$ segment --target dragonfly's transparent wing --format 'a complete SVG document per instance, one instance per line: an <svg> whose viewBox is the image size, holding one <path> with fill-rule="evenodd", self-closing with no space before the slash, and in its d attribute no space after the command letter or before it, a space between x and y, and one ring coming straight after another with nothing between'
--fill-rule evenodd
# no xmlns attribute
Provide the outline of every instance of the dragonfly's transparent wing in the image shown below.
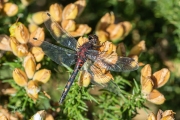
<svg viewBox="0 0 180 120"><path fill-rule="evenodd" d="M52 58L50 59L52 60L57 63L57 64L62 65L62 63L68 65L66 66L70 66L74 64L75 62L76 55L76 51L71 50L57 46L52 44L45 41L43 42L42 42L41 46L40 46L48 57Z"/></svg>
<svg viewBox="0 0 180 120"><path fill-rule="evenodd" d="M87 56L90 60L94 61L95 64L97 64L107 70L121 72L132 71L138 69L138 67L139 67L137 62L133 59L128 57L122 57L116 56L118 55L114 52L110 54L108 54L105 52L99 52L95 50L88 50L87 55Z"/></svg>
<svg viewBox="0 0 180 120"><path fill-rule="evenodd" d="M85 73L86 72L90 74L91 76L91 83L92 83L99 86L100 88L105 89L118 95L122 94L121 93L121 91L118 85L114 82L113 83L113 78L111 74L109 73L111 72L105 72L100 68L93 63L92 61L88 60L87 60L85 64L83 66L81 70Z"/></svg>
<svg viewBox="0 0 180 120"><path fill-rule="evenodd" d="M67 33L58 23L54 21L50 14L48 12L44 12L42 18L43 16L44 23L46 27L55 40L56 40L62 45L66 47L70 48L74 50L76 50L77 40Z"/></svg>

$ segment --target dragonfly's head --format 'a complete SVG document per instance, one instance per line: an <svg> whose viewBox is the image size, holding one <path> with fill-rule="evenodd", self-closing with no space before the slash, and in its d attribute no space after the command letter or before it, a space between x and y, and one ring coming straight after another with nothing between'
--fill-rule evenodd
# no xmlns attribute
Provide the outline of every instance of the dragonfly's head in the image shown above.
<svg viewBox="0 0 180 120"><path fill-rule="evenodd" d="M88 38L90 43L94 45L92 46L96 46L99 45L99 40L97 36L95 35L89 35Z"/></svg>

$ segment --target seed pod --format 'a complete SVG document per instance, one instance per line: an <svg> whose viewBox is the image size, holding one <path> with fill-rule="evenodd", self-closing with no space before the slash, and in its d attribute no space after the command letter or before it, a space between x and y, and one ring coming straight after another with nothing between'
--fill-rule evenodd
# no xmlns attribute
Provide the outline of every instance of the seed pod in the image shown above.
<svg viewBox="0 0 180 120"><path fill-rule="evenodd" d="M160 92L155 89L153 89L153 90L149 95L147 99L149 101L155 104L158 104L159 105L164 103L165 99L164 95L160 93Z"/></svg>
<svg viewBox="0 0 180 120"><path fill-rule="evenodd" d="M32 18L33 22L38 25L42 24L44 20L43 21L42 14L45 12L43 11L38 11L40 12L33 13Z"/></svg>
<svg viewBox="0 0 180 120"><path fill-rule="evenodd" d="M156 89L157 88L161 87L166 83L167 83L168 80L170 76L170 71L168 69L164 68L156 72L152 75L152 78L155 84Z"/></svg>
<svg viewBox="0 0 180 120"><path fill-rule="evenodd" d="M10 39L7 35L3 34L1 35L0 36L0 50L11 51L10 42L10 40L8 39Z"/></svg>
<svg viewBox="0 0 180 120"><path fill-rule="evenodd" d="M110 41L111 39L113 42L117 42L115 41L121 38L122 38L124 32L123 27L120 23L118 24L112 24L108 26L106 30L109 34Z"/></svg>
<svg viewBox="0 0 180 120"><path fill-rule="evenodd" d="M51 71L46 69L42 69L42 70L37 71L34 76L33 79L35 81L37 81L41 83L47 83L50 78L51 74Z"/></svg>
<svg viewBox="0 0 180 120"><path fill-rule="evenodd" d="M80 73L78 81L78 85L80 86L87 87L89 85L92 78L91 79L91 74L86 71L80 71Z"/></svg>
<svg viewBox="0 0 180 120"><path fill-rule="evenodd" d="M63 10L62 16L63 20L68 19L75 19L78 13L78 9L77 5L70 3L72 4L68 4Z"/></svg>
<svg viewBox="0 0 180 120"><path fill-rule="evenodd" d="M130 56L133 55L138 55L142 52L145 51L146 47L145 46L145 41L143 40L141 41L136 45L132 48L129 54Z"/></svg>
<svg viewBox="0 0 180 120"><path fill-rule="evenodd" d="M24 44L26 44L28 42L29 38L29 34L28 30L22 23L19 22L14 24L17 24L14 30L15 35L14 33L16 39L17 39L19 43Z"/></svg>
<svg viewBox="0 0 180 120"><path fill-rule="evenodd" d="M74 21L72 20L63 20L61 23L62 28L66 30L67 32L74 31L76 27L76 25Z"/></svg>
<svg viewBox="0 0 180 120"><path fill-rule="evenodd" d="M40 90L38 83L35 81L32 80L28 82L26 89L26 91L29 97L35 101L38 99L38 94Z"/></svg>
<svg viewBox="0 0 180 120"><path fill-rule="evenodd" d="M33 32L31 33L29 43L33 46L40 46L44 40L45 39L45 35L44 30L43 28L38 28Z"/></svg>
<svg viewBox="0 0 180 120"><path fill-rule="evenodd" d="M17 68L15 68L15 70L13 72L13 78L17 85L18 84L20 86L26 86L28 81L27 76L24 71L21 70Z"/></svg>
<svg viewBox="0 0 180 120"><path fill-rule="evenodd" d="M34 58L32 54L31 53L27 53L29 54L24 58L23 65L23 66L28 77L30 80L32 78L35 72L36 68L36 63Z"/></svg>
<svg viewBox="0 0 180 120"><path fill-rule="evenodd" d="M53 17L55 21L60 22L61 22L62 18L62 6L61 6L57 3L53 4L52 4L49 9L50 15L51 13L52 19Z"/></svg>
<svg viewBox="0 0 180 120"><path fill-rule="evenodd" d="M17 14L18 10L18 6L17 5L10 2L6 3L5 2L3 10L6 15L10 17L11 17Z"/></svg>
<svg viewBox="0 0 180 120"><path fill-rule="evenodd" d="M112 11L111 13L107 13L101 18L96 27L96 31L103 30L104 32L109 25L114 23L115 19L114 13Z"/></svg>
<svg viewBox="0 0 180 120"><path fill-rule="evenodd" d="M32 47L31 50L30 50L34 57L37 62L40 62L44 57L44 53L42 49L43 48L37 47Z"/></svg>

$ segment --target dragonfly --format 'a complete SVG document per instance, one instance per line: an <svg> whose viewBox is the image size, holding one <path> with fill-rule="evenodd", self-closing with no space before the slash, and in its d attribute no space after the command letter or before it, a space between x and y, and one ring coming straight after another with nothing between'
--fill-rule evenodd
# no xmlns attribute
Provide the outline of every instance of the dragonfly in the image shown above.
<svg viewBox="0 0 180 120"><path fill-rule="evenodd" d="M105 69L108 70L117 72L130 71L137 70L138 68L138 64L134 59L127 57L119 57L118 55L116 62L112 65L112 61L108 59L111 58L112 54L108 55L105 51L97 51L100 46L98 37L95 35L89 35L88 37L88 41L80 45L80 43L66 31L51 17L50 13L46 12L43 15L44 24L51 35L61 46L58 46L50 43L44 40L40 46L43 50L45 54L49 57L55 62L60 65L64 65L71 66L75 64L74 70L73 71L64 89L59 102L60 104L63 103L63 102L67 95L76 77L80 70L87 72L91 75L91 82L101 86L106 89L117 94L121 93L120 92L120 89L116 83L111 80L108 82L102 82L104 81L106 77L105 73L103 73L99 67L100 66ZM101 79L102 83L97 83L96 80L98 75L103 77L104 78L99 77L99 79Z"/></svg>

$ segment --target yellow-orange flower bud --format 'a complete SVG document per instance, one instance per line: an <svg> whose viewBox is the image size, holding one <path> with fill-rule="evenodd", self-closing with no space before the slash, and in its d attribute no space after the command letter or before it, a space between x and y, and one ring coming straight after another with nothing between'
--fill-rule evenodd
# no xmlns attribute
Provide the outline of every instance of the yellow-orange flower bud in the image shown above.
<svg viewBox="0 0 180 120"><path fill-rule="evenodd" d="M10 40L8 39L10 39L7 35L3 34L1 35L0 36L0 50L11 51L10 42Z"/></svg>
<svg viewBox="0 0 180 120"><path fill-rule="evenodd" d="M74 31L76 29L76 25L74 21L75 20L63 20L61 23L62 28L66 30L67 32Z"/></svg>
<svg viewBox="0 0 180 120"><path fill-rule="evenodd" d="M149 101L155 104L158 104L159 105L164 103L165 99L164 95L159 92L158 90L154 89L153 90L149 95L147 99Z"/></svg>
<svg viewBox="0 0 180 120"><path fill-rule="evenodd" d="M163 86L168 80L170 76L170 71L168 69L164 68L158 71L153 74L152 78L155 84L155 87L158 88Z"/></svg>
<svg viewBox="0 0 180 120"><path fill-rule="evenodd" d="M44 58L44 53L42 49L43 48L37 47L32 47L31 50L32 55L33 54L36 61L39 62Z"/></svg>
<svg viewBox="0 0 180 120"><path fill-rule="evenodd" d="M52 4L49 9L50 15L51 13L52 19L53 17L55 21L60 22L61 22L62 18L62 6L57 3L53 4Z"/></svg>
<svg viewBox="0 0 180 120"><path fill-rule="evenodd" d="M26 91L29 97L35 101L38 99L38 94L40 90L38 83L35 81L32 80L28 82L26 89Z"/></svg>
<svg viewBox="0 0 180 120"><path fill-rule="evenodd" d="M23 65L23 66L28 77L30 80L32 78L35 72L36 68L36 63L34 58L32 54L31 53L27 53L29 54L24 58Z"/></svg>
<svg viewBox="0 0 180 120"><path fill-rule="evenodd" d="M136 45L132 48L129 54L130 56L133 55L139 55L143 50L144 52L146 48L145 45L145 41L143 40L141 41Z"/></svg>
<svg viewBox="0 0 180 120"><path fill-rule="evenodd" d="M16 15L18 11L18 6L17 5L10 2L6 3L5 2L3 10L6 15L10 17Z"/></svg>
<svg viewBox="0 0 180 120"><path fill-rule="evenodd" d="M77 5L78 9L78 16L81 14L84 9L86 5L86 0L78 0L73 4Z"/></svg>
<svg viewBox="0 0 180 120"><path fill-rule="evenodd" d="M90 84L91 78L91 74L86 71L80 71L80 75L78 80L78 84L81 86L86 87Z"/></svg>
<svg viewBox="0 0 180 120"><path fill-rule="evenodd" d="M19 23L14 23L18 25L15 27L15 29L14 33L16 34L14 34L19 43L26 44L28 42L29 38L29 32L27 28L26 29L26 25L25 27L22 23L18 22Z"/></svg>
<svg viewBox="0 0 180 120"><path fill-rule="evenodd" d="M15 68L13 72L13 78L17 85L18 84L20 86L26 86L28 81L27 74L26 76L25 72L17 68Z"/></svg>
<svg viewBox="0 0 180 120"><path fill-rule="evenodd" d="M34 23L30 23L28 26L28 28L30 32L31 33L35 31L38 27L38 25Z"/></svg>
<svg viewBox="0 0 180 120"><path fill-rule="evenodd" d="M146 95L149 95L150 93L153 89L154 84L150 77L148 78L146 78L141 81L141 83L142 89L141 87L142 90L141 91L146 98Z"/></svg>
<svg viewBox="0 0 180 120"><path fill-rule="evenodd" d="M40 46L44 40L45 39L45 35L44 30L43 28L38 28L33 32L31 33L29 43L33 46Z"/></svg>
<svg viewBox="0 0 180 120"><path fill-rule="evenodd" d="M143 80L147 78L151 77L152 72L151 67L149 64L145 65L141 70L141 84L143 84Z"/></svg>
<svg viewBox="0 0 180 120"><path fill-rule="evenodd" d="M44 12L45 11L41 11L37 12L32 15L32 19L35 24L39 25L43 23L44 21L42 17L42 15Z"/></svg>
<svg viewBox="0 0 180 120"><path fill-rule="evenodd" d="M63 20L68 19L75 19L78 13L78 9L77 5L76 5L72 3L70 4L68 4L63 10L62 16Z"/></svg>
<svg viewBox="0 0 180 120"><path fill-rule="evenodd" d="M34 76L33 79L33 80L37 81L41 83L45 83L49 81L47 80L49 80L51 75L51 71L46 69L42 69L42 70L37 71Z"/></svg>

